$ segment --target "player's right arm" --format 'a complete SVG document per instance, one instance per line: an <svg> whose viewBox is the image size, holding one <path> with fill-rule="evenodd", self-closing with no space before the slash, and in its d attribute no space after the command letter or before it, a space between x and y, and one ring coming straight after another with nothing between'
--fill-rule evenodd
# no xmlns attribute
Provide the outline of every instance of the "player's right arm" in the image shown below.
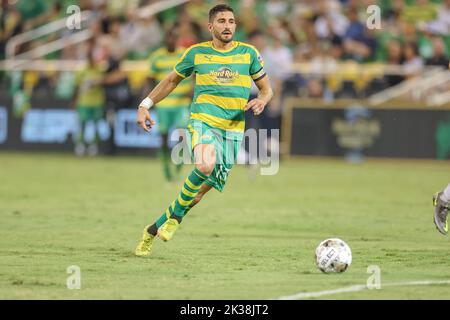
<svg viewBox="0 0 450 320"><path fill-rule="evenodd" d="M179 75L173 70L169 75L160 82L141 103L138 109L137 117L137 121L138 125L142 127L145 131L149 131L154 122L150 117L148 105L144 105L150 101L151 101L151 105L156 104L162 100L169 95L184 78Z"/></svg>

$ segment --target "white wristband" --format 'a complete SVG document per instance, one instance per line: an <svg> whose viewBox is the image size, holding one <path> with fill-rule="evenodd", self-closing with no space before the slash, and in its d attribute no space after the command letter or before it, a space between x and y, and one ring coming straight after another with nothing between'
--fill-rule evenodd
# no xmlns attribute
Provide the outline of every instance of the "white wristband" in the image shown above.
<svg viewBox="0 0 450 320"><path fill-rule="evenodd" d="M148 97L147 97L140 103L139 107L142 107L147 109L147 110L151 108L154 104L152 100Z"/></svg>

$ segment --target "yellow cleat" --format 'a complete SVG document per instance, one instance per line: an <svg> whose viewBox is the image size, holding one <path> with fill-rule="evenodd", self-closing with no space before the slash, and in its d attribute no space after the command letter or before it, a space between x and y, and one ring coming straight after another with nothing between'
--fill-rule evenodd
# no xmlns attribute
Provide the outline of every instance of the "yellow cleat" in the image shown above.
<svg viewBox="0 0 450 320"><path fill-rule="evenodd" d="M159 228L157 233L160 239L164 241L168 241L172 239L173 235L178 228L179 226L179 222L175 219L170 218Z"/></svg>
<svg viewBox="0 0 450 320"><path fill-rule="evenodd" d="M141 240L135 250L135 255L138 256L147 256L151 254L153 242L156 236L149 234L147 230L149 226L146 226L143 232L143 235Z"/></svg>

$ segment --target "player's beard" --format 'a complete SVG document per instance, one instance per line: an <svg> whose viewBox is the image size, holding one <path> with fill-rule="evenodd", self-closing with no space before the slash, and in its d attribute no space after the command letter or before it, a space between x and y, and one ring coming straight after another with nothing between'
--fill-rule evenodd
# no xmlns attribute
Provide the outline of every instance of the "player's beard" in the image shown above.
<svg viewBox="0 0 450 320"><path fill-rule="evenodd" d="M232 41L233 39L233 35L230 30L231 36L228 38L227 38L221 33L215 30L214 31L214 36L219 40L224 43L228 43Z"/></svg>

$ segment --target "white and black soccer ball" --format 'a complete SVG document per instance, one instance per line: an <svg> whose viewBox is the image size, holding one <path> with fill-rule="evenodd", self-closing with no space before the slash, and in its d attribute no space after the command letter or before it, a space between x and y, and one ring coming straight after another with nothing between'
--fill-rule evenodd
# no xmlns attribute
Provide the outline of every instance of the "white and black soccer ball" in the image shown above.
<svg viewBox="0 0 450 320"><path fill-rule="evenodd" d="M316 249L315 255L316 265L322 272L327 273L341 273L347 270L347 268L351 265L352 259L352 255L350 247L342 240L337 238L330 238L321 242Z"/></svg>

